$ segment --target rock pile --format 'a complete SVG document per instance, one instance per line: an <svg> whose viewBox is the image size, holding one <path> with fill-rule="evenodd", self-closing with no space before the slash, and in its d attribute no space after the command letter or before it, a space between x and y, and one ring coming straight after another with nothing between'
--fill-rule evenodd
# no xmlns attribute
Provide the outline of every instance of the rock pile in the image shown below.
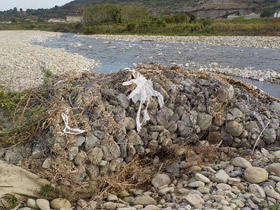
<svg viewBox="0 0 280 210"><path fill-rule="evenodd" d="M280 114L280 104L278 100L265 94L248 84L211 73L190 71L175 66L170 68L159 65L142 64L136 67L137 71L153 82L153 88L164 97L164 105L161 109L156 98L151 98L147 110L151 120L143 124L141 130L137 132L135 120L139 106L139 101L135 104L127 98L136 86L123 86L123 82L133 79L131 72L124 70L117 73L107 75L91 72L85 72L77 76L55 76L49 86L48 96L53 106L50 110L51 116L48 122L48 140L44 139L44 144L40 141L35 142L31 151L31 158L34 164L34 157L39 158L41 174L57 184L62 184L61 180L74 185L85 185L85 183L97 183L103 179L122 170L137 157L150 161L149 167L157 169L148 175L152 185L147 185L149 189L135 189L136 183L125 190L120 191L116 194L104 193L101 202L94 201L90 203L80 200L78 209L95 209L89 205L104 209L188 209L192 206L198 208L217 208L228 209L238 207L247 207L247 209L258 209L265 199L271 204L280 202L279 151L275 151L272 156L257 151L250 162L241 157L237 157L231 161L232 157L244 155L250 157L253 146L264 147L270 151L277 150L280 138L279 120ZM63 129L65 125L61 117L65 113L69 118L69 127L82 129L87 132L76 136L63 134ZM212 159L210 155L214 156L212 165L200 162ZM43 149L51 151L50 155L44 154ZM196 149L191 150L189 145L193 145ZM3 156L9 154L8 150ZM54 179L59 176L59 180Z"/></svg>

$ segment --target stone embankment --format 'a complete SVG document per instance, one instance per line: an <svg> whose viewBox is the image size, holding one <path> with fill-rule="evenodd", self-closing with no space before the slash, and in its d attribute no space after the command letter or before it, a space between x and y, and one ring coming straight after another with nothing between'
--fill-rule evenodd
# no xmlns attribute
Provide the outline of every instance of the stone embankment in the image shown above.
<svg viewBox="0 0 280 210"><path fill-rule="evenodd" d="M7 90L16 90L16 91L38 86L44 81L44 72L50 71L54 74L60 74L72 71L79 72L91 69L97 65L97 62L86 58L77 54L69 54L63 49L53 49L32 45L30 41L37 41L42 42L46 39L55 36L59 36L61 33L33 31L0 31L0 87L3 87Z"/></svg>
<svg viewBox="0 0 280 210"><path fill-rule="evenodd" d="M143 101L140 122L147 113L150 119L142 124L141 131L137 131L137 115L140 103L127 98L136 88L136 84L124 86L123 83L138 78L133 72L125 70L109 75L91 72L85 72L76 76L55 76L49 85L52 116L48 120L48 135L36 140L29 150L12 148L2 154L6 161L38 164L37 173L47 179L57 187L86 186L92 189L89 196L90 200L78 199L78 203L72 203L73 209L116 209L120 210L149 209L229 209L240 208L248 210L253 209L261 209L268 205L277 205L280 201L280 159L279 152L280 130L279 126L280 110L279 100L265 94L248 84L212 73L190 71L177 67L169 68L164 66L143 64L138 66L135 70L151 81L155 90L163 96L164 106L160 106L160 98L157 94L148 101ZM35 208L43 210L54 209L69 209L69 201L29 200L25 209ZM62 114L67 114L70 128L79 128L80 135L64 134L65 121L61 118ZM152 90L142 77L144 82L139 90ZM9 159L12 153L17 153L16 158ZM138 91L136 95L145 93ZM102 188L98 195L98 187ZM252 148L257 145L255 152Z"/></svg>

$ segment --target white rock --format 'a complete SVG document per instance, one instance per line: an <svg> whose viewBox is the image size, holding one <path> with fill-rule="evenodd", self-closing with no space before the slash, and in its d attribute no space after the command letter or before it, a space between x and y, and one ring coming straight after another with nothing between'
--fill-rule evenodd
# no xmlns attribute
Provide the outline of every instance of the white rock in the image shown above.
<svg viewBox="0 0 280 210"><path fill-rule="evenodd" d="M264 191L259 185L255 184L250 184L248 188L249 192L253 193L256 197L263 199L265 198L265 193Z"/></svg>
<svg viewBox="0 0 280 210"><path fill-rule="evenodd" d="M227 184L224 183L220 183L216 185L216 188L224 191L229 190L231 190L231 186Z"/></svg>
<svg viewBox="0 0 280 210"><path fill-rule="evenodd" d="M267 196L271 197L277 200L280 200L280 194L275 191L271 186L266 186L264 189L265 192Z"/></svg>
<svg viewBox="0 0 280 210"><path fill-rule="evenodd" d="M215 176L215 181L219 182L220 183L227 183L227 181L229 177L229 176L225 171L221 169L221 170L216 173Z"/></svg>
<svg viewBox="0 0 280 210"><path fill-rule="evenodd" d="M57 199L53 199L51 202L51 207L54 209L58 209L58 210L62 208L67 209L71 209L71 204L68 200L60 198L55 198Z"/></svg>
<svg viewBox="0 0 280 210"><path fill-rule="evenodd" d="M204 202L204 201L199 195L195 194L188 194L185 199L186 199L187 202L193 206L200 205L198 204L203 204Z"/></svg>
<svg viewBox="0 0 280 210"><path fill-rule="evenodd" d="M50 210L50 204L48 200L44 199L37 199L36 201L36 205L37 205L39 209L44 210Z"/></svg>
<svg viewBox="0 0 280 210"><path fill-rule="evenodd" d="M160 210L160 208L154 205L150 205L146 206L143 210Z"/></svg>
<svg viewBox="0 0 280 210"><path fill-rule="evenodd" d="M241 157L237 157L232 160L232 164L236 167L246 168L251 167L252 167L251 163L247 160Z"/></svg>
<svg viewBox="0 0 280 210"><path fill-rule="evenodd" d="M28 199L27 202L27 206L31 208L35 208L34 209L38 208L36 204L36 201L33 199Z"/></svg>
<svg viewBox="0 0 280 210"><path fill-rule="evenodd" d="M160 174L156 175L152 180L152 183L154 187L158 188L164 185L166 185L170 184L171 181L168 175L164 174Z"/></svg>
<svg viewBox="0 0 280 210"><path fill-rule="evenodd" d="M205 176L199 173L196 173L195 175L195 179L198 179L196 180L201 181L205 183L210 183L209 177L208 179L206 176Z"/></svg>
<svg viewBox="0 0 280 210"><path fill-rule="evenodd" d="M201 181L196 181L189 183L188 186L194 188L202 187L205 186L205 183Z"/></svg>
<svg viewBox="0 0 280 210"><path fill-rule="evenodd" d="M117 204L112 202L108 202L104 203L104 208L108 210L115 210L117 208Z"/></svg>

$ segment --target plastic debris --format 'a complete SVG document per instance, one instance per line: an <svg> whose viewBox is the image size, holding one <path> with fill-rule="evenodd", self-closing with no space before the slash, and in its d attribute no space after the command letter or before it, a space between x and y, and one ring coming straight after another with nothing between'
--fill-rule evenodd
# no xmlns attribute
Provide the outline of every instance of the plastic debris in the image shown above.
<svg viewBox="0 0 280 210"><path fill-rule="evenodd" d="M82 130L78 128L71 128L68 123L68 118L67 114L64 114L64 112L61 116L65 124L65 128L63 130L64 133L67 134L77 135L81 134L85 132L85 130Z"/></svg>
<svg viewBox="0 0 280 210"><path fill-rule="evenodd" d="M164 103L164 99L162 95L157 91L153 89L153 84L151 80L148 80L141 74L140 73L130 69L125 69L131 71L133 76L135 79L122 83L122 85L126 86L134 84L136 84L136 88L132 91L128 97L130 100L131 98L134 103L140 102L136 118L137 131L140 132L143 123L150 120L147 109L148 109L150 98L154 96L157 97L160 107L163 107ZM140 121L140 117L142 105L145 104L146 102L146 107L144 111L143 112L143 119L141 123Z"/></svg>

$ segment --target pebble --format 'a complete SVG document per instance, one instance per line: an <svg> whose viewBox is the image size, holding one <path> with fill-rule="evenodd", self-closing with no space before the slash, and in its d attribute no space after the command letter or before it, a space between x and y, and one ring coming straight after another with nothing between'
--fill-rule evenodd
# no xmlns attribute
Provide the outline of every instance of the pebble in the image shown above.
<svg viewBox="0 0 280 210"><path fill-rule="evenodd" d="M159 174L157 175L152 179L152 183L154 187L158 188L164 185L167 185L171 183L171 181L168 175L164 174Z"/></svg>
<svg viewBox="0 0 280 210"><path fill-rule="evenodd" d="M62 208L67 209L71 209L71 204L68 200L59 198L55 198L57 199L53 199L51 202L51 208L55 209L59 209L58 210Z"/></svg>
<svg viewBox="0 0 280 210"><path fill-rule="evenodd" d="M48 200L44 199L37 199L36 202L37 207L42 210L50 210L50 204Z"/></svg>
<svg viewBox="0 0 280 210"><path fill-rule="evenodd" d="M215 175L215 181L219 182L220 183L227 183L227 181L229 177L229 175L223 170L218 171Z"/></svg>
<svg viewBox="0 0 280 210"><path fill-rule="evenodd" d="M273 172L276 176L280 177L280 163L272 163L274 164L270 164L267 168L267 169L269 172Z"/></svg>
<svg viewBox="0 0 280 210"><path fill-rule="evenodd" d="M244 175L245 179L249 182L255 184L263 182L267 180L268 178L268 173L265 169L258 167L249 167L245 170Z"/></svg>
<svg viewBox="0 0 280 210"><path fill-rule="evenodd" d="M38 208L36 204L36 201L33 199L28 199L27 202L27 206L31 208L35 208L34 209Z"/></svg>
<svg viewBox="0 0 280 210"><path fill-rule="evenodd" d="M252 167L251 163L247 160L241 157L237 157L232 160L232 165L236 167L246 168L251 167Z"/></svg>
<svg viewBox="0 0 280 210"><path fill-rule="evenodd" d="M265 198L265 193L264 191L259 185L255 184L250 184L248 188L249 192L253 193L256 197L263 199Z"/></svg>
<svg viewBox="0 0 280 210"><path fill-rule="evenodd" d="M134 205L141 205L145 206L150 205L156 205L156 202L152 197L148 196L139 196L135 198L133 202Z"/></svg>
<svg viewBox="0 0 280 210"><path fill-rule="evenodd" d="M210 183L209 177L208 179L206 176L205 176L199 173L196 173L195 175L195 179L197 179L199 181L206 183Z"/></svg>
<svg viewBox="0 0 280 210"><path fill-rule="evenodd" d="M195 194L188 194L185 199L186 199L186 201L190 204L194 206L205 202L203 200L199 195Z"/></svg>

